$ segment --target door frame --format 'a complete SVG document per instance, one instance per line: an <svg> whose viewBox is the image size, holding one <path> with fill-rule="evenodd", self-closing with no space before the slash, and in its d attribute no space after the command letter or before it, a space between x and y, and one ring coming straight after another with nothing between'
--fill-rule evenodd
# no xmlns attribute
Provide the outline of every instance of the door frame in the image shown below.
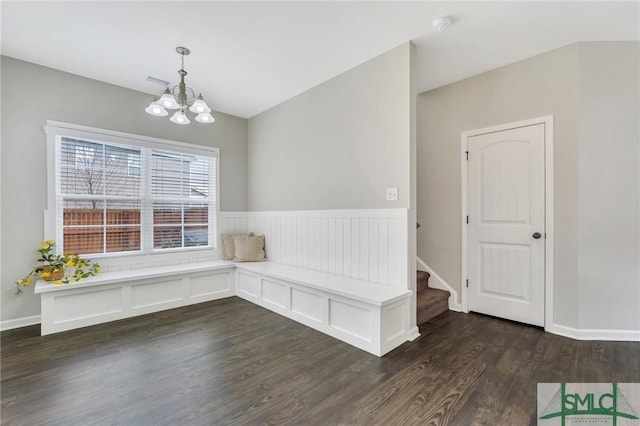
<svg viewBox="0 0 640 426"><path fill-rule="evenodd" d="M554 235L553 228L554 196L553 155L554 143L553 114L530 119L462 132L461 137L461 223L461 304L463 312L468 313L468 293L467 288L468 266L468 232L466 218L468 214L468 163L466 156L468 138L479 135L539 124L544 124L545 145L544 149L545 201L545 270L544 323L546 329L553 325L553 288L554 255L553 248Z"/></svg>

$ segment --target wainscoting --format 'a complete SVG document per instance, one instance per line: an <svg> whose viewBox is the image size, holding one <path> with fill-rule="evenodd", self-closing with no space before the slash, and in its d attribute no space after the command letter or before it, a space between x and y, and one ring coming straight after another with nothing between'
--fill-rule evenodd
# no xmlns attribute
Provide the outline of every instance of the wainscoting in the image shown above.
<svg viewBox="0 0 640 426"><path fill-rule="evenodd" d="M405 289L409 288L407 265L407 209L377 209L375 210L332 210L310 211L260 212L221 212L219 223L219 230L221 234L252 232L266 235L266 255L270 261L279 263Z"/></svg>

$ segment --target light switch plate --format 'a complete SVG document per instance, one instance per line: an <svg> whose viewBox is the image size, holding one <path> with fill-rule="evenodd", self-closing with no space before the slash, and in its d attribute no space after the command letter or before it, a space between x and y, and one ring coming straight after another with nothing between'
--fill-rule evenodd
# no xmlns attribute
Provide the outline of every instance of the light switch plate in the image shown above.
<svg viewBox="0 0 640 426"><path fill-rule="evenodd" d="M389 201L397 201L398 199L398 188L396 187L392 187L394 188L387 188L386 191L386 200Z"/></svg>

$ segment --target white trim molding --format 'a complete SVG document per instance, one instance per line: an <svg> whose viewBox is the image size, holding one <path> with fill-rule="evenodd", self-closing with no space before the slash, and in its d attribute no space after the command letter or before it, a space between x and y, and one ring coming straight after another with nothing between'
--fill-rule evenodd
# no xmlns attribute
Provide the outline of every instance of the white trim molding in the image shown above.
<svg viewBox="0 0 640 426"><path fill-rule="evenodd" d="M33 315L33 316L11 319L0 322L0 330L3 331L29 326L41 324L41 315Z"/></svg>
<svg viewBox="0 0 640 426"><path fill-rule="evenodd" d="M640 330L626 330L604 329L579 329L556 324L552 324L549 326L545 326L545 331L561 336L578 340L616 341L627 341L640 342Z"/></svg>
<svg viewBox="0 0 640 426"><path fill-rule="evenodd" d="M466 155L468 137L538 124L543 124L545 128L545 260L545 329L553 325L554 299L553 295L554 289L553 279L554 275L554 228L553 224L554 204L554 159L553 155L554 147L553 114L529 119L465 132L461 133L461 150L460 154L461 168L461 280L461 304L462 312L469 312L466 282L468 274L468 232L466 220L468 213L468 175Z"/></svg>
<svg viewBox="0 0 640 426"><path fill-rule="evenodd" d="M433 288L447 291L451 294L448 300L449 309L458 312L462 312L462 306L461 306L458 292L420 258L416 256L416 268L419 270L424 270L430 274L429 282L429 286Z"/></svg>

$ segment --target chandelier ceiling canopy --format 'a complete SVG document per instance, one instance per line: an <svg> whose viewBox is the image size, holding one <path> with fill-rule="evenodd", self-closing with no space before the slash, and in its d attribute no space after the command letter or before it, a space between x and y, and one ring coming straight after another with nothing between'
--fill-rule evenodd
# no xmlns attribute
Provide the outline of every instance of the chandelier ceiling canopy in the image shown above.
<svg viewBox="0 0 640 426"><path fill-rule="evenodd" d="M197 115L194 119L198 122L207 124L212 123L216 120L211 114L211 110L204 100L201 94L195 95L194 90L186 86L185 79L187 72L184 68L184 56L189 55L190 51L187 47L176 47L176 52L181 55L181 69L177 71L180 76L180 83L171 88L167 87L162 95L158 100L151 102L145 110L148 113L155 116L168 116L168 110L178 110L171 116L170 121L177 124L189 124L190 121L186 114L187 109Z"/></svg>

